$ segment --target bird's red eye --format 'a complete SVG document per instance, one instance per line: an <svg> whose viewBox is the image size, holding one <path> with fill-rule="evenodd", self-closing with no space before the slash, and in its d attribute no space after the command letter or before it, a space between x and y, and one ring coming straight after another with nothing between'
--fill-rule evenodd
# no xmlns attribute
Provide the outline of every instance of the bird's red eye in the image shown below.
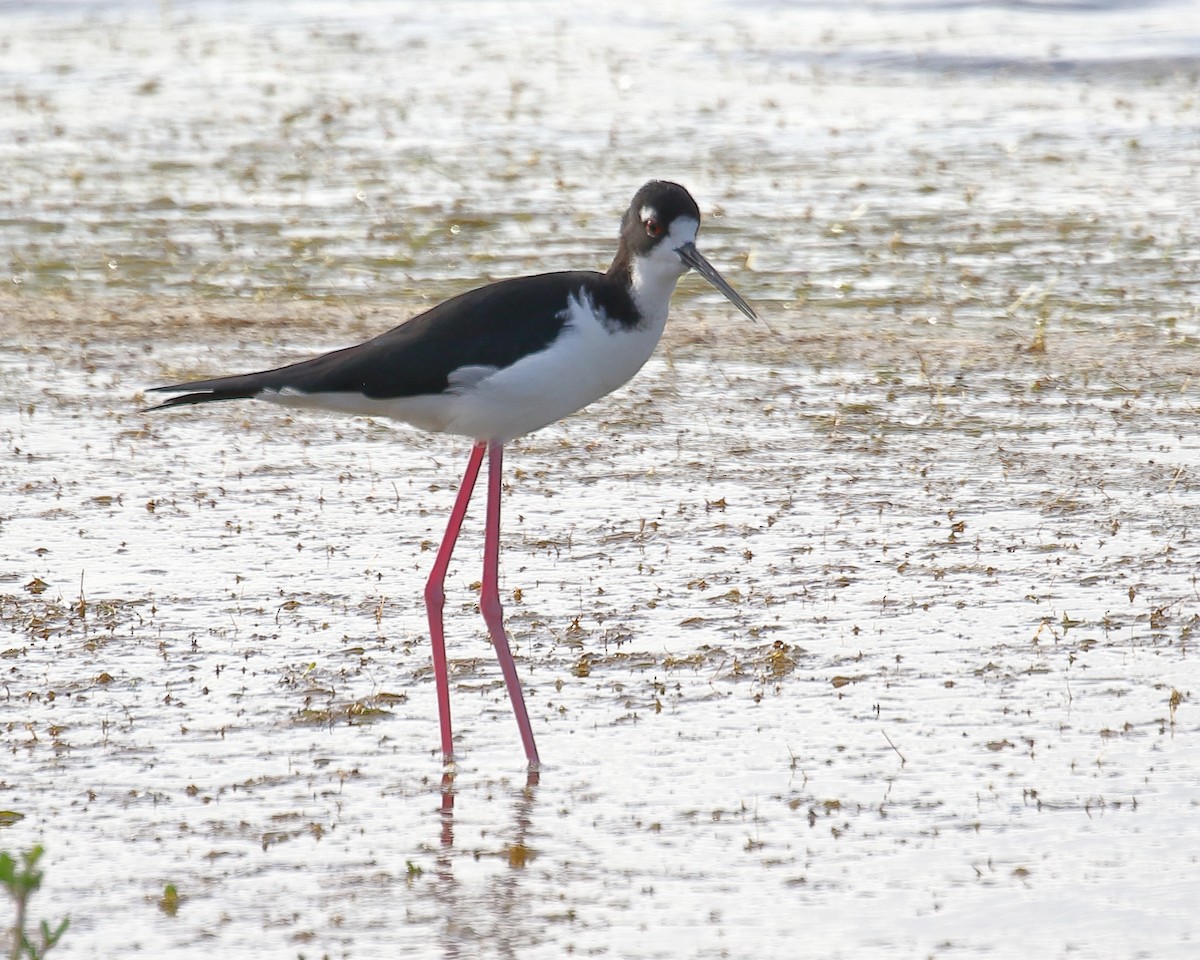
<svg viewBox="0 0 1200 960"><path fill-rule="evenodd" d="M644 221L645 229L648 236L652 238L658 238L662 233L662 227L660 223L657 219L651 218Z"/></svg>

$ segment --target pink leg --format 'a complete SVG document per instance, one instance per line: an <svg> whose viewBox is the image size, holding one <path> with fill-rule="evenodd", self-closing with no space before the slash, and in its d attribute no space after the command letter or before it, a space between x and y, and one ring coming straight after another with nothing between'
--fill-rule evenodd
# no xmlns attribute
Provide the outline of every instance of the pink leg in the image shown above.
<svg viewBox="0 0 1200 960"><path fill-rule="evenodd" d="M508 690L528 761L536 769L539 759L517 672L503 624L503 612L499 596L498 574L500 511L503 447L502 443L492 442L488 444L489 465L483 572L480 607L489 631Z"/></svg>
<svg viewBox="0 0 1200 960"><path fill-rule="evenodd" d="M473 446L446 530L425 588L425 599L429 623L439 710L443 759L447 762L453 760L453 753L447 661L443 628L444 580L481 465L486 445L480 441Z"/></svg>

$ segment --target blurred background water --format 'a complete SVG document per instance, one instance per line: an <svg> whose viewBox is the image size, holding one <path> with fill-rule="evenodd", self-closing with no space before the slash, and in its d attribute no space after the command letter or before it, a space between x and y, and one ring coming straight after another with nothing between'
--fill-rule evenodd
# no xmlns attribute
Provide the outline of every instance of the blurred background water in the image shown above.
<svg viewBox="0 0 1200 960"><path fill-rule="evenodd" d="M445 5L383 2L45 2L4 4L1 46L0 241L11 289L78 297L125 293L195 297L440 298L490 277L607 264L616 217L637 185L654 175L684 181L709 212L704 242L716 261L744 264L739 282L777 314L814 307L987 320L1033 287L1042 306L1107 324L1195 321L1195 302L1183 290L1195 280L1200 18L1191 2L602 3L571 10L543 3L481 2Z"/></svg>

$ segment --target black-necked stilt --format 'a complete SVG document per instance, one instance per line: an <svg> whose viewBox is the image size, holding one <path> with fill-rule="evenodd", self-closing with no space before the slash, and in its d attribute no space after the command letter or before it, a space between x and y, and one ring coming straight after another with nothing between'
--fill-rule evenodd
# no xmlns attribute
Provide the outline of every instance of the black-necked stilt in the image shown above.
<svg viewBox="0 0 1200 960"><path fill-rule="evenodd" d="M152 388L156 391L183 393L152 409L223 400L256 398L290 406L389 417L428 430L467 436L475 441L425 592L437 687L443 758L453 755L447 665L443 627L444 579L485 452L489 461L481 608L501 666L529 763L537 765L538 756L516 669L504 629L498 582L500 499L503 443L574 413L627 382L650 357L664 330L671 296L680 277L691 267L717 288L748 318L757 319L755 312L694 246L701 219L696 202L682 185L652 180L637 192L622 219L617 253L607 272L559 272L502 281L459 295L364 343L272 370Z"/></svg>

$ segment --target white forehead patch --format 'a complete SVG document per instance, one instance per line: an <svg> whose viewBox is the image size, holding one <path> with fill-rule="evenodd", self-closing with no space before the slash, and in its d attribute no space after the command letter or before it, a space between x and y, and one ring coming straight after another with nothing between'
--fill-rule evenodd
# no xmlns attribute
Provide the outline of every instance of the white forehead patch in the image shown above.
<svg viewBox="0 0 1200 960"><path fill-rule="evenodd" d="M643 206L640 211L639 215L642 222L652 219L657 219L657 213L654 207L647 206Z"/></svg>

